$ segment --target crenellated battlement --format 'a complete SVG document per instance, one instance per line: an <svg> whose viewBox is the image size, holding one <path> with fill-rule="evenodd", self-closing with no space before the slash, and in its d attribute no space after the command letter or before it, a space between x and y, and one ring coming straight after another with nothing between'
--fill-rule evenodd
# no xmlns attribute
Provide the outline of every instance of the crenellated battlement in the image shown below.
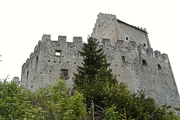
<svg viewBox="0 0 180 120"><path fill-rule="evenodd" d="M51 35L47 34L43 34L42 39L43 40L51 40Z"/></svg>
<svg viewBox="0 0 180 120"><path fill-rule="evenodd" d="M140 30L147 32L146 28L143 28L138 26L130 25L138 29L142 29Z"/></svg>
<svg viewBox="0 0 180 120"><path fill-rule="evenodd" d="M117 48L121 51L130 51L134 52L131 50L138 51L142 54L157 59L167 62L169 61L167 54L163 53L162 55L161 52L157 51L158 50L154 51L153 50L152 48L148 48L141 44L140 44L137 46L135 41L129 41L127 47L123 40L117 40L117 41L115 45L116 46L112 46L110 42L110 39L103 38L102 43L100 46L99 44L99 48L107 49L108 47L109 52L114 52L114 49ZM31 53L29 58L26 61L26 63L28 63L37 57L37 54L39 54L41 48L42 42L45 44L46 44L50 47L48 48L52 48L53 45L55 48L56 47L60 47L60 49L62 49L61 47L70 48L73 49L73 48L77 49L81 49L82 43L83 45L82 37L73 37L73 42L67 42L66 36L58 36L58 40L56 41L52 41L51 39L51 35L49 34L43 34L42 39L42 40L37 43L39 44L35 46L34 50L35 51ZM48 41L50 44L47 44ZM81 45L76 45L79 44ZM62 50L61 52L63 52ZM113 51L110 51L111 50Z"/></svg>
<svg viewBox="0 0 180 120"><path fill-rule="evenodd" d="M137 47L136 44L136 42L134 41L129 41L128 45L129 46L125 48L128 50L133 50L131 49L137 50L143 54L148 56L153 57L157 59L166 61L166 62L168 61L168 57L167 54L163 53L162 55L161 52L156 50L154 52L152 48L148 48L141 44L140 43ZM108 39L104 38L102 41L103 45L102 43L101 48L109 46L110 47L114 47L118 48L122 50L124 50L126 44L124 44L123 40L117 40L117 44L116 42L115 46L111 46L110 39Z"/></svg>
<svg viewBox="0 0 180 120"><path fill-rule="evenodd" d="M82 42L82 37L73 37L73 42L76 43L82 43L83 41Z"/></svg>
<svg viewBox="0 0 180 120"><path fill-rule="evenodd" d="M141 44L139 44L138 49L142 54L152 57L157 59L162 60L166 62L168 62L169 58L168 60L168 55L164 53L162 55L161 52L157 50L153 51L153 49L152 48L148 48Z"/></svg>
<svg viewBox="0 0 180 120"><path fill-rule="evenodd" d="M61 42L66 42L67 40L66 41L66 36L58 36L58 41Z"/></svg>
<svg viewBox="0 0 180 120"><path fill-rule="evenodd" d="M100 13L97 15L99 19L100 18L102 17L108 19L115 20L116 19L116 15L110 14L105 14L107 13L103 14L105 13Z"/></svg>

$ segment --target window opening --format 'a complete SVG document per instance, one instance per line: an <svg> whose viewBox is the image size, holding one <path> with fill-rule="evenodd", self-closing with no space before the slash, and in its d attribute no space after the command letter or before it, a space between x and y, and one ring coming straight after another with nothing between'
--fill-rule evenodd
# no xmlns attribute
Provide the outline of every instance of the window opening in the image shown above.
<svg viewBox="0 0 180 120"><path fill-rule="evenodd" d="M33 85L31 85L31 88L33 88Z"/></svg>
<svg viewBox="0 0 180 120"><path fill-rule="evenodd" d="M147 44L143 43L144 47L146 47L146 45Z"/></svg>
<svg viewBox="0 0 180 120"><path fill-rule="evenodd" d="M146 60L142 60L142 65L148 66L147 65L147 64Z"/></svg>
<svg viewBox="0 0 180 120"><path fill-rule="evenodd" d="M27 72L27 80L29 76L29 69Z"/></svg>
<svg viewBox="0 0 180 120"><path fill-rule="evenodd" d="M50 62L50 60L47 61Z"/></svg>
<svg viewBox="0 0 180 120"><path fill-rule="evenodd" d="M99 26L100 28L100 25Z"/></svg>
<svg viewBox="0 0 180 120"><path fill-rule="evenodd" d="M162 70L162 68L160 64L158 64L158 70Z"/></svg>
<svg viewBox="0 0 180 120"><path fill-rule="evenodd" d="M68 70L66 69L61 69L61 76L63 79L68 80Z"/></svg>
<svg viewBox="0 0 180 120"><path fill-rule="evenodd" d="M122 61L125 62L125 56L121 56Z"/></svg>
<svg viewBox="0 0 180 120"><path fill-rule="evenodd" d="M60 55L61 57L61 50L55 50L55 56L59 57Z"/></svg>
<svg viewBox="0 0 180 120"><path fill-rule="evenodd" d="M38 55L36 58L36 65L38 62Z"/></svg>
<svg viewBox="0 0 180 120"><path fill-rule="evenodd" d="M126 40L128 40L128 37L126 37Z"/></svg>
<svg viewBox="0 0 180 120"><path fill-rule="evenodd" d="M49 72L52 72L50 69Z"/></svg>

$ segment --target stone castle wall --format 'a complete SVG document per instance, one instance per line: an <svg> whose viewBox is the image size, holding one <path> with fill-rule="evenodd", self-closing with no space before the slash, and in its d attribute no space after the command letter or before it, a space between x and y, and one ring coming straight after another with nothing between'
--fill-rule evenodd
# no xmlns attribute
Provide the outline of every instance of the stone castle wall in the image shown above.
<svg viewBox="0 0 180 120"><path fill-rule="evenodd" d="M137 90L141 89L145 90L147 96L155 98L156 102L159 104L166 104L174 106L179 106L179 95L173 74L170 64L168 56L166 54L162 54L158 51L153 51L150 45L146 30L135 27L121 21L117 20L114 15L105 15L100 13L96 22L95 26L93 30L92 36L99 39L100 43L98 47L103 49L107 55L107 59L111 64L110 68L111 68L113 73L117 78L118 81L127 83L128 87L132 92L136 92ZM35 91L40 87L46 86L54 83L60 76L64 79L69 87L72 88L73 84L72 78L74 73L78 65L81 65L82 58L78 52L81 48L83 44L81 37L74 37L72 42L66 42L66 36L58 36L58 40L55 41L51 40L51 35L43 35L42 40L40 40L35 48L33 53L31 53L30 58L23 64L22 69L21 84L30 90Z"/></svg>
<svg viewBox="0 0 180 120"><path fill-rule="evenodd" d="M154 53L152 49L145 48L141 43L137 48L136 42L132 41L129 41L128 47L123 47L123 40L118 40L116 46L111 46L109 39L103 39L102 41L103 45L99 45L99 48L103 48L107 55L107 59L111 64L111 68L113 73L117 78L119 82L125 82L129 87L129 89L133 92L137 91L140 88L146 91L146 95L155 98L159 103L164 103L176 105L178 101L177 101L179 96L176 85L171 68L169 62L168 56L166 54L162 54L158 51L154 51ZM34 53L31 54L30 57L22 67L22 80L21 84L32 91L36 91L40 86L44 86L55 83L58 78L62 76L62 70L67 70L68 74L66 80L68 86L72 88L72 83L73 72L76 72L77 65L81 65L82 59L78 52L81 48L83 44L81 37L74 37L72 42L66 42L66 36L59 36L57 41L51 41L50 35L43 35L42 39L35 48ZM56 51L60 51L60 55L56 55Z"/></svg>
<svg viewBox="0 0 180 120"><path fill-rule="evenodd" d="M124 42L124 46L128 46L128 42L130 41L134 41L138 44L136 45L142 44L146 46L147 47L151 47L150 44L147 33L146 29L141 28L134 26L131 25L117 19L116 20L116 16L111 14L105 14L102 13L98 14L98 17L96 21L95 26L91 35L93 37L98 39L101 44L103 38L108 38L112 41L110 41L113 46L115 45L117 40L123 40Z"/></svg>
<svg viewBox="0 0 180 120"><path fill-rule="evenodd" d="M22 78L21 84L25 86L27 88L33 91L36 91L39 87L44 86L55 83L55 82L58 78L62 76L62 71L60 70L68 70L68 75L66 79L66 81L69 87L72 87L72 78L73 74L76 70L76 66L81 64L82 58L79 54L78 51L82 46L82 38L80 37L75 37L73 38L73 42L66 42L66 36L58 36L58 41L51 41L51 36L49 35L43 35L41 42L40 40L38 46L36 46L33 53L31 53L30 58L23 64L22 69L22 73L21 80ZM57 56L56 53L60 53Z"/></svg>

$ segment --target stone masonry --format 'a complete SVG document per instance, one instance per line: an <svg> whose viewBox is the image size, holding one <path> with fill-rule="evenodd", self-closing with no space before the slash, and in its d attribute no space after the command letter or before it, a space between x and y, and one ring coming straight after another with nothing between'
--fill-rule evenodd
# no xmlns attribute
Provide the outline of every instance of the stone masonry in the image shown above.
<svg viewBox="0 0 180 120"><path fill-rule="evenodd" d="M131 91L135 92L140 89L143 89L148 97L153 97L159 105L166 104L174 106L179 106L180 104L179 94L177 88L173 74L168 56L167 54L162 54L158 51L154 51L151 47L150 42L148 38L148 34L146 30L138 27L133 26L117 19L115 15L107 14L100 13L96 21L95 26L93 30L92 37L98 39L100 43L98 48L103 48L107 55L107 59L111 64L110 68L112 69L113 73L117 78L118 82L125 82L128 86ZM81 48L83 44L81 37L74 37L72 42L66 42L66 36L58 36L58 40L56 41L51 40L51 35L46 35L44 34L38 44L35 48L33 53L31 53L30 58L22 65L21 85L25 86L28 90L36 91L40 87L44 87L51 84L55 83L58 78L61 77L66 81L68 87L73 88L73 80L72 82L73 73L76 72L77 65L81 65L82 58L78 52Z"/></svg>

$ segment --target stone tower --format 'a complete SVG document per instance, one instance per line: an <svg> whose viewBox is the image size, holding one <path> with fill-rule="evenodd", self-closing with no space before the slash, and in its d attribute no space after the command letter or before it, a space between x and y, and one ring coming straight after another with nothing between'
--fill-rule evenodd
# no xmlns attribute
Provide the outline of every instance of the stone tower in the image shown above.
<svg viewBox="0 0 180 120"><path fill-rule="evenodd" d="M103 48L107 55L107 59L111 64L111 68L118 81L127 83L128 87L132 92L136 92L137 90L141 89L145 90L147 97L153 97L159 105L166 104L174 106L179 106L179 95L173 74L167 54L162 54L158 51L153 51L150 44L147 31L144 29L133 26L126 23L117 19L115 15L106 14L100 13L96 21L95 26L93 30L92 37L96 38L100 41L99 48ZM31 53L30 58L23 64L22 68L21 85L25 86L28 89L35 91L39 88L54 83L60 76L65 79L68 86L72 88L73 81L72 83L73 72L76 72L77 65L81 65L82 58L78 52L82 46L82 37L74 37L72 42L66 42L66 36L58 36L58 41L51 40L51 35L43 35L42 40L40 40L35 48L33 53Z"/></svg>

